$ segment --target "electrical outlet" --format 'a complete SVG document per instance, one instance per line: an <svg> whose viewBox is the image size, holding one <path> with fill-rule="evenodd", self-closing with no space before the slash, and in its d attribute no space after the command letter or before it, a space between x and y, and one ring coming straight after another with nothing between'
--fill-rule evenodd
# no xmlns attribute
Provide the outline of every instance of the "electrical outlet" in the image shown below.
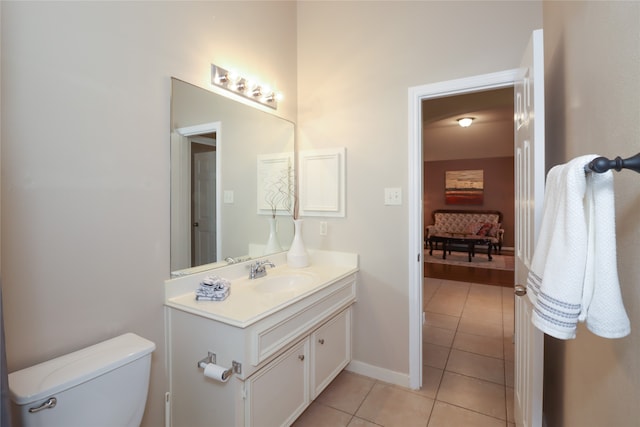
<svg viewBox="0 0 640 427"><path fill-rule="evenodd" d="M322 236L326 236L327 234L328 229L327 222L325 221L320 221L320 235Z"/></svg>
<svg viewBox="0 0 640 427"><path fill-rule="evenodd" d="M401 188L385 188L385 194L384 205L402 205L402 193Z"/></svg>

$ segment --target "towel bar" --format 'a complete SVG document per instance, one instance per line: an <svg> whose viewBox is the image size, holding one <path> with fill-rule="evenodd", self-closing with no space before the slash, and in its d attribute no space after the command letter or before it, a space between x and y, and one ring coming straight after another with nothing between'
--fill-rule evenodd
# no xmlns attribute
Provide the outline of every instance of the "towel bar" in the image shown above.
<svg viewBox="0 0 640 427"><path fill-rule="evenodd" d="M594 159L585 166L585 171L590 172L603 173L611 169L615 169L616 171L620 171L623 169L629 169L634 171L640 173L640 153L639 153L627 159L623 159L619 156L612 160L605 157L598 157Z"/></svg>

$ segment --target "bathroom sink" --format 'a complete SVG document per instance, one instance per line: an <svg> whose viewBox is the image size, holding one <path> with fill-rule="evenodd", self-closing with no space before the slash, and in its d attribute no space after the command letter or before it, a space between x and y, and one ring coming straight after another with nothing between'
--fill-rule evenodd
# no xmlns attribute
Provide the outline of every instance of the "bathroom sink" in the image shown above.
<svg viewBox="0 0 640 427"><path fill-rule="evenodd" d="M298 290L311 284L314 282L314 276L312 275L300 273L291 273L293 274L288 274L273 276L268 276L262 279L257 283L255 288L256 292L271 293L285 292Z"/></svg>

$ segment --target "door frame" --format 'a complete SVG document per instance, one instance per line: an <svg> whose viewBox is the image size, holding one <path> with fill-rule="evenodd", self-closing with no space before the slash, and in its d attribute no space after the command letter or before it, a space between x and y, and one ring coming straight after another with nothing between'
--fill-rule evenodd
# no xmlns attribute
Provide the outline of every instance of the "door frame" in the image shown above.
<svg viewBox="0 0 640 427"><path fill-rule="evenodd" d="M222 124L220 121L212 122L183 127L174 130L188 141L188 152L191 153L191 142L199 142L196 137L203 134L216 133L216 143L215 141L216 151L216 216L216 260L220 261L219 257L221 256L222 246L221 234L219 232L222 226L221 210L222 196L222 180L221 169L222 163L221 159L222 139ZM189 183L190 181L191 170L189 170ZM190 155L189 157L189 165L191 164Z"/></svg>
<svg viewBox="0 0 640 427"><path fill-rule="evenodd" d="M408 185L409 261L408 265L409 293L409 386L413 389L419 389L422 385L422 329L424 320L423 307L423 235L424 231L423 216L423 167L422 122L422 101L425 100L507 87L513 87L517 77L517 68L493 73L411 87L408 92L408 117L409 121L408 140Z"/></svg>

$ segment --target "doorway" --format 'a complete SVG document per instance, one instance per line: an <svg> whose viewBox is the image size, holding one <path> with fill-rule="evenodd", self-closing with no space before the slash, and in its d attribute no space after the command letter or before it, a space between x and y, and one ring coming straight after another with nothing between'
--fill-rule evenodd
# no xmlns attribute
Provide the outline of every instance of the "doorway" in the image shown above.
<svg viewBox="0 0 640 427"><path fill-rule="evenodd" d="M422 386L422 328L424 319L423 308L423 279L424 273L423 256L423 234L424 226L423 185L424 167L423 157L422 102L428 100L509 87L513 86L517 76L517 70L509 70L500 72L409 88L408 194L409 224L409 254L415 254L415 258L410 255L409 270L409 314L410 318L409 343L409 384L411 388L417 389Z"/></svg>
<svg viewBox="0 0 640 427"><path fill-rule="evenodd" d="M217 237L216 222L217 202L216 185L217 179L216 156L216 137L215 133L190 138L191 144L191 221L192 225L191 232L191 266L197 266L217 262Z"/></svg>
<svg viewBox="0 0 640 427"><path fill-rule="evenodd" d="M513 86L443 97L422 100L423 146L424 163L423 174L424 197L423 201L425 226L434 224L433 212L437 210L479 211L488 210L500 212L500 244L493 254L492 262L486 262L486 255L474 257L471 263L465 262L464 252L455 252L443 259L438 247L432 252L425 248L424 259L424 272L427 277L513 287L513 254L515 222L514 149L513 128L514 97ZM479 195L472 198L447 197L445 176L472 172L479 178ZM458 121L465 116L473 122L464 128ZM462 251L463 246L453 248Z"/></svg>

